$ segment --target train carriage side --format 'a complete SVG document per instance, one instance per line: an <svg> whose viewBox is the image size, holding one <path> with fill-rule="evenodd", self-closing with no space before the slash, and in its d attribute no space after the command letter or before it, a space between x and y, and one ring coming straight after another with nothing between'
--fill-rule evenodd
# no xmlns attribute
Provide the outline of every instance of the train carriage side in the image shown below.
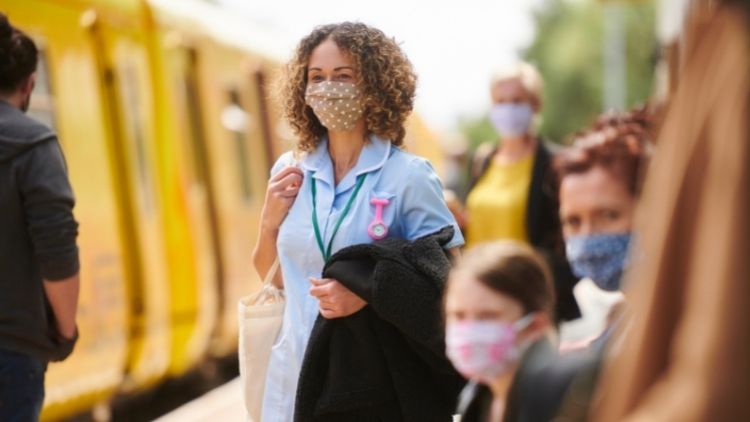
<svg viewBox="0 0 750 422"><path fill-rule="evenodd" d="M199 350L192 359L182 359L185 368L195 365L207 347L209 334L196 335L194 312L199 307L211 311L210 305L196 306L193 299L188 313L182 311L172 293L188 291L196 284L190 243L171 235L165 221L179 221L181 204L164 195L164 161L157 147L161 144L156 103L153 52L148 47L150 29L141 1L74 2L32 0L5 8L12 21L28 31L45 47L46 69L53 91L36 93L33 103L39 107L38 116L54 111L60 137L68 162L72 183L78 198L76 215L81 224L82 287L79 320L81 339L74 355L64 363L51 365L47 381L47 398L42 419L56 419L87 409L119 392L146 388L161 380L174 366L187 346L177 340L174 327L188 326L186 338ZM180 251L180 261L165 253L176 248ZM178 223L178 233L188 232L188 225Z"/></svg>
<svg viewBox="0 0 750 422"><path fill-rule="evenodd" d="M94 82L99 76L96 50L86 29L80 25L83 10L69 3L38 0L28 0L2 5L3 12L7 13L13 23L29 33L42 48L37 83L32 101L31 114L55 128L66 158L69 175L76 194L76 216L79 222L79 240L82 284L78 318L80 337L74 354L65 362L50 364L47 374L46 399L42 419L47 420L57 419L88 408L111 395L122 382L128 356L129 320L128 294L126 285L128 260L120 229L121 221L115 169L113 165L111 127L105 109L103 88Z"/></svg>
<svg viewBox="0 0 750 422"><path fill-rule="evenodd" d="M110 124L111 149L121 225L120 229L127 261L128 311L128 358L122 390L129 391L153 385L166 375L173 346L171 342L170 300L167 282L171 277L166 257L167 245L163 236L165 202L159 184L158 158L155 152L156 139L150 59L146 45L146 28L139 1L119 1L116 8L111 1L84 12L82 22L96 51L98 74L97 82L103 94L103 106Z"/></svg>
<svg viewBox="0 0 750 422"><path fill-rule="evenodd" d="M237 299L260 286L250 261L270 165L281 147L279 113L268 99L268 84L280 61L254 33L243 28L246 23L206 3L184 0L181 11L172 10L169 2L161 0L31 0L1 6L12 22L28 32L44 48L31 112L57 129L77 199L76 216L80 223L81 276L82 284L78 322L81 335L76 351L67 361L49 366L43 420L56 420L87 410L119 393L129 394L153 386L167 376L177 376L201 364L207 356L230 356L237 350Z"/></svg>
<svg viewBox="0 0 750 422"><path fill-rule="evenodd" d="M201 199L192 201L191 212L200 222L204 235L202 246L209 245L215 262L216 290L219 296L218 317L213 332L210 354L214 356L227 356L236 352L237 338L236 304L240 297L259 287L259 281L250 263L250 253L256 237L257 223L263 201L270 163L274 156L277 138L273 131L276 116L267 100L267 81L270 73L277 67L277 61L236 41L240 38L253 36L240 29L232 33L235 42L226 38L227 27L231 26L232 18L226 13L209 6L197 4L197 9L183 7L178 10L171 8L168 2L152 1L154 19L160 29L159 42L165 62L162 79L169 82L172 117L168 120L181 135L181 148L187 155L188 179L192 178L194 187L186 189L200 192Z"/></svg>

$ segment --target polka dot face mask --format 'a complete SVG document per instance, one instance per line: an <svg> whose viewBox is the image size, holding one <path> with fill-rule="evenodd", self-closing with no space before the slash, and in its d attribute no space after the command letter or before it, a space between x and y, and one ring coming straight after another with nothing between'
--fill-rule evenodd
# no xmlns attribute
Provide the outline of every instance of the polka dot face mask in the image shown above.
<svg viewBox="0 0 750 422"><path fill-rule="evenodd" d="M305 96L306 102L311 108L323 126L330 130L339 131L351 131L361 117L364 109L361 100L360 90L354 83L327 81L307 85Z"/></svg>

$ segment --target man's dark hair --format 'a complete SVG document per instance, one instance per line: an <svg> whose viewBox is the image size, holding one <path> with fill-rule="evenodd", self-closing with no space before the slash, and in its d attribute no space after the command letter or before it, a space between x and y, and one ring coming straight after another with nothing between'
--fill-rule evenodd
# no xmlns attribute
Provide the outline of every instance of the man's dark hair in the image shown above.
<svg viewBox="0 0 750 422"><path fill-rule="evenodd" d="M0 93L5 94L13 93L29 76L35 72L38 60L38 51L33 41L25 34L11 25L6 15L0 13Z"/></svg>

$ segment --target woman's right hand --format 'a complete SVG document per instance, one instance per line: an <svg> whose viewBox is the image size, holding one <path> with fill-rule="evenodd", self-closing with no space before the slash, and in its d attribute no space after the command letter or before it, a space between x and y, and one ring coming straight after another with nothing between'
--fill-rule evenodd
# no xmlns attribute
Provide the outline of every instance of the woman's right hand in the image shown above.
<svg viewBox="0 0 750 422"><path fill-rule="evenodd" d="M295 199L302 184L303 176L302 170L295 166L288 166L281 170L269 180L264 204L261 216L261 223L263 227L269 230L275 231L279 228Z"/></svg>

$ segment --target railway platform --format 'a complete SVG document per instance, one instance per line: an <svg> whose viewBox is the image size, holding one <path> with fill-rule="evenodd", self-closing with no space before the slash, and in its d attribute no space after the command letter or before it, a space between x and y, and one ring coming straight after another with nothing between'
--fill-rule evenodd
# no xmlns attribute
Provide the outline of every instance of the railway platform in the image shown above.
<svg viewBox="0 0 750 422"><path fill-rule="evenodd" d="M156 422L246 422L245 412L240 382L240 378L235 378L228 382L187 403L156 420ZM604 326L607 312L614 303L622 299L622 294L605 292L596 288L590 280L583 280L574 288L574 293L583 313L583 317L575 322L564 324L561 331L561 340L573 344L578 341L589 339L600 332Z"/></svg>
<svg viewBox="0 0 750 422"><path fill-rule="evenodd" d="M246 422L246 413L243 402L240 382L240 378L236 378L231 381L211 391L157 419L156 422L213 422L217 421L226 422Z"/></svg>

